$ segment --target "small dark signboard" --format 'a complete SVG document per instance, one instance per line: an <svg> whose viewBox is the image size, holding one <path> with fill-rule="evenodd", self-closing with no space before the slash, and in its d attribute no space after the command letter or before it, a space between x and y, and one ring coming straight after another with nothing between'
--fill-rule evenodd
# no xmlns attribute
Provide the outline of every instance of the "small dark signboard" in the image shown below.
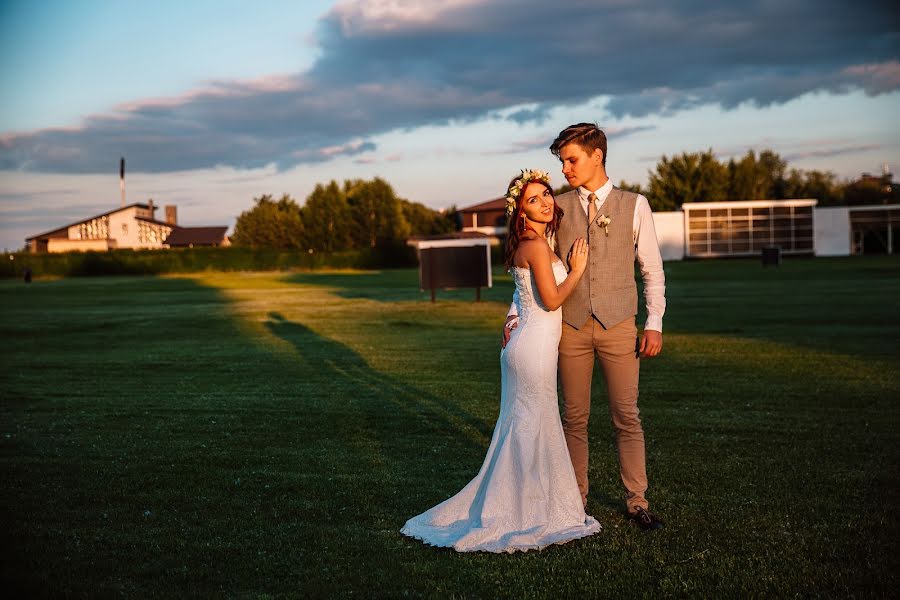
<svg viewBox="0 0 900 600"><path fill-rule="evenodd" d="M771 265L776 267L780 265L781 261L781 250L779 246L766 246L761 250L762 263L763 267Z"/></svg>
<svg viewBox="0 0 900 600"><path fill-rule="evenodd" d="M472 287L476 288L476 300L480 300L480 288L485 287L492 287L491 264L489 239L483 238L462 238L455 239L420 240L416 244L419 250L420 276L420 289L431 291L431 301L435 302L435 289Z"/></svg>

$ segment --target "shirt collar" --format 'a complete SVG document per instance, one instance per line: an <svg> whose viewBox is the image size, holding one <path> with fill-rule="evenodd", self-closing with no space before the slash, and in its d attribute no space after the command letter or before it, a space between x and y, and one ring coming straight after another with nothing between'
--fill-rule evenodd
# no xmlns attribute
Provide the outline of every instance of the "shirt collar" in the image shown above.
<svg viewBox="0 0 900 600"><path fill-rule="evenodd" d="M613 187L612 180L608 179L601 187L594 192L597 197L598 203L598 207L606 200ZM583 186L579 186L577 189L578 196L582 203L586 205L588 201L588 197L592 191Z"/></svg>

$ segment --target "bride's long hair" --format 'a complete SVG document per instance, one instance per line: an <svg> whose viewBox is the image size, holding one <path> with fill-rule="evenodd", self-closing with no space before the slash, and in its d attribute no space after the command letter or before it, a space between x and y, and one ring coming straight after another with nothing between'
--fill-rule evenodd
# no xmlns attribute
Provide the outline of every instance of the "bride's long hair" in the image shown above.
<svg viewBox="0 0 900 600"><path fill-rule="evenodd" d="M507 271L512 268L514 255L520 243L521 236L527 230L524 226L523 213L524 193L522 193L516 202L516 206L512 214L508 216L505 258L505 267ZM560 221L564 214L563 210L554 200L554 213L552 221L546 225L545 235L552 247L554 243L555 233L558 229ZM549 183L534 179L527 183L537 183L543 186L553 195L553 191ZM518 177L514 177L507 188L512 187Z"/></svg>

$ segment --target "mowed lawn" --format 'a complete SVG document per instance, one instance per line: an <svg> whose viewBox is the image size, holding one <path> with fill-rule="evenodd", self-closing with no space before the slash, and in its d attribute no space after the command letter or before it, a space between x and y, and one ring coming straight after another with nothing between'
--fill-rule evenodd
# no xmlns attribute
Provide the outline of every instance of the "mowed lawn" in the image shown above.
<svg viewBox="0 0 900 600"><path fill-rule="evenodd" d="M405 520L457 492L477 472L487 447L499 405L499 334L512 288L509 277L496 270L495 286L476 304L472 290L439 293L436 305L417 289L416 271L313 273L212 273L189 277L103 278L0 282L0 427L4 588L34 595L160 597L424 596L429 597L896 596L898 585L900 449L900 260L894 257L855 257L786 260L780 268L762 268L756 260L669 263L664 354L643 362L640 405L648 442L651 505L668 526L648 535L625 524L613 435L601 380L594 383L589 510L605 527L600 535L524 555L465 554L429 547L398 534Z"/></svg>

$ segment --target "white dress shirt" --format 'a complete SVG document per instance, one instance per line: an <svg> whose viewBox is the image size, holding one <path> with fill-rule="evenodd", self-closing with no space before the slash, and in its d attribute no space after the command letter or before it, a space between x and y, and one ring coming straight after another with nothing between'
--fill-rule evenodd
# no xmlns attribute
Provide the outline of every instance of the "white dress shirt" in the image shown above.
<svg viewBox="0 0 900 600"><path fill-rule="evenodd" d="M637 259L641 272L644 285L644 297L648 315L643 329L662 332L662 319L666 308L665 291L665 279L662 260L658 245L652 213L648 200L642 195L638 195L633 215L633 237ZM608 181L593 193L597 196L597 207L598 211L613 188L612 180ZM576 189L583 209L587 215L589 190L583 186ZM507 316L517 315L514 301Z"/></svg>

